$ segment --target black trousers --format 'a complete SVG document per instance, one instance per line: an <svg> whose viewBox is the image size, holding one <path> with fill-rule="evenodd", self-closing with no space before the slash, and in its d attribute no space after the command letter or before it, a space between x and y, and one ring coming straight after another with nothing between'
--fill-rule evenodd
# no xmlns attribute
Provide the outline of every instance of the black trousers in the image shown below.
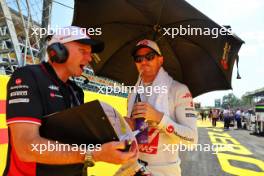
<svg viewBox="0 0 264 176"><path fill-rule="evenodd" d="M240 117L238 120L237 118L237 128L242 128L241 119Z"/></svg>
<svg viewBox="0 0 264 176"><path fill-rule="evenodd" d="M229 126L230 122L229 118L224 118L224 128L229 129Z"/></svg>
<svg viewBox="0 0 264 176"><path fill-rule="evenodd" d="M216 124L217 118L212 118L212 126L216 126Z"/></svg>

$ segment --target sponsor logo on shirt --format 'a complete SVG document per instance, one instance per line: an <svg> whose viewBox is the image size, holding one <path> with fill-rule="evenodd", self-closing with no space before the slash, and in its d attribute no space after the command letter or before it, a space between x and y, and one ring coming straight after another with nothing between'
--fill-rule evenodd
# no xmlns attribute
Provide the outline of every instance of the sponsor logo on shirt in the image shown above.
<svg viewBox="0 0 264 176"><path fill-rule="evenodd" d="M10 90L19 89L29 89L29 86L27 85L19 85L15 86L12 86L11 85Z"/></svg>
<svg viewBox="0 0 264 176"><path fill-rule="evenodd" d="M144 144L139 144L139 151L143 153L152 154L156 154L157 152L157 146L150 145Z"/></svg>
<svg viewBox="0 0 264 176"><path fill-rule="evenodd" d="M51 85L48 87L50 90L59 91L59 87L54 85Z"/></svg>
<svg viewBox="0 0 264 176"><path fill-rule="evenodd" d="M17 78L15 81L16 86L17 85L20 85L22 83L22 79L21 78Z"/></svg>
<svg viewBox="0 0 264 176"><path fill-rule="evenodd" d="M192 142L194 141L194 138L191 138L184 136L181 135L176 132L175 131L175 135L179 137L184 140Z"/></svg>
<svg viewBox="0 0 264 176"><path fill-rule="evenodd" d="M185 108L186 111L195 111L195 109L193 108Z"/></svg>
<svg viewBox="0 0 264 176"><path fill-rule="evenodd" d="M19 96L27 96L28 95L28 91L14 91L16 92L11 92L10 95L10 97Z"/></svg>
<svg viewBox="0 0 264 176"><path fill-rule="evenodd" d="M193 118L192 117L195 118L196 118L196 115L192 113L187 113L184 115L188 118L191 118L189 117Z"/></svg>
<svg viewBox="0 0 264 176"><path fill-rule="evenodd" d="M174 132L174 128L173 125L168 125L166 128L166 132L170 133L170 134Z"/></svg>
<svg viewBox="0 0 264 176"><path fill-rule="evenodd" d="M18 99L13 99L9 100L9 102L7 103L11 104L22 103L29 103L30 102L29 98L16 98Z"/></svg>
<svg viewBox="0 0 264 176"><path fill-rule="evenodd" d="M63 96L55 93L56 92L50 92L50 97L53 98L58 97L59 98L63 98Z"/></svg>
<svg viewBox="0 0 264 176"><path fill-rule="evenodd" d="M152 154L157 154L158 145L159 139L159 130L158 130L154 128L150 128L148 132L148 144L141 144L137 145L139 146L139 151L143 153Z"/></svg>

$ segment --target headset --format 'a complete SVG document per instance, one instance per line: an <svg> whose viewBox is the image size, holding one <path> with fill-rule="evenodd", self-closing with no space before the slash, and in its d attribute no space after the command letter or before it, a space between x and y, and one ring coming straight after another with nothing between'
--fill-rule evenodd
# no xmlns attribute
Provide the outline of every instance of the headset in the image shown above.
<svg viewBox="0 0 264 176"><path fill-rule="evenodd" d="M47 52L52 62L60 63L61 64L66 62L68 58L69 54L69 53L66 47L62 44L58 42L59 43L54 43L48 46L47 48Z"/></svg>

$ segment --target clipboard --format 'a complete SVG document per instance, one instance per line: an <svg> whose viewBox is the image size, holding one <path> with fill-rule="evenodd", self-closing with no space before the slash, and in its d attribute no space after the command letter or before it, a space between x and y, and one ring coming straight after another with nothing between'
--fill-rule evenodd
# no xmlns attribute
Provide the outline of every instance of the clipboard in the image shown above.
<svg viewBox="0 0 264 176"><path fill-rule="evenodd" d="M42 124L40 127L40 136L63 143L70 144L79 144L77 145L85 144L89 145L90 144L101 144L112 141L119 141L118 135L116 133L99 101L95 100L63 111L45 116L42 120Z"/></svg>

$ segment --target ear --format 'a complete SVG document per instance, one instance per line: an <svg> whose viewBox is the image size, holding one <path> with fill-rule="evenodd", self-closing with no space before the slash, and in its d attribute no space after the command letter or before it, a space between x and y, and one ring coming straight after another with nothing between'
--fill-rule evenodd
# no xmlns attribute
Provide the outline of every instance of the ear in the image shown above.
<svg viewBox="0 0 264 176"><path fill-rule="evenodd" d="M163 63L164 60L163 56L159 56L159 62L160 66L164 64Z"/></svg>
<svg viewBox="0 0 264 176"><path fill-rule="evenodd" d="M67 48L68 52L70 48L71 43L70 45L71 42L69 42L67 43L62 44Z"/></svg>

